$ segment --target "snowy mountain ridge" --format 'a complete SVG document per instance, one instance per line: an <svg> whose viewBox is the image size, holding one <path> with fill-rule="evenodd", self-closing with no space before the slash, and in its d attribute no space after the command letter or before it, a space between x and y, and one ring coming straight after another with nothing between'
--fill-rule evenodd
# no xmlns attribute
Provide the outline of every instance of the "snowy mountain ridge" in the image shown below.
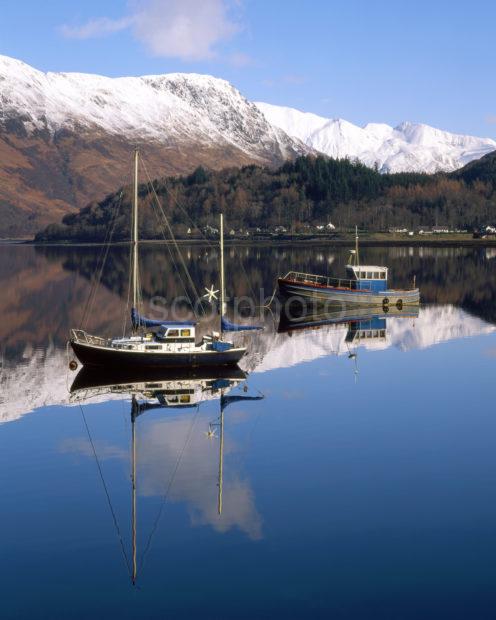
<svg viewBox="0 0 496 620"><path fill-rule="evenodd" d="M255 102L271 124L282 129L289 135L300 140L310 147L331 157L356 159L371 167L377 166L381 172L421 172L434 173L440 171L452 171L496 149L496 141L491 139L455 134L423 124L404 122L394 128L386 124L378 123L368 123L363 128L342 119L331 119L289 108L260 102Z"/></svg>
<svg viewBox="0 0 496 620"><path fill-rule="evenodd" d="M452 134L423 125L404 123L395 128L383 124L371 123L362 128L343 120L333 120L287 108L249 101L227 81L207 75L177 73L115 78L79 73L44 73L18 60L0 54L0 238L25 238L94 201L98 201L130 180L130 154L137 145L146 156L148 173L151 178L190 173L199 166L217 170L254 164L275 167L300 155L322 153L335 157L355 158L384 172L453 170L496 149L496 141Z"/></svg>
<svg viewBox="0 0 496 620"><path fill-rule="evenodd" d="M0 54L1 113L0 124L12 119L20 120L26 133L40 131L53 135L62 130L85 131L97 129L108 134L163 144L192 141L206 145L217 143L233 146L251 157L262 161L282 159L299 154L318 151L333 157L357 158L368 166L377 166L381 172L417 171L422 172L452 171L496 149L496 140L455 134L422 124L404 122L394 128L384 123L369 123L362 128L342 119L331 119L290 108L259 102L251 103L228 81L208 75L176 73L130 77L111 78L93 74L41 72L21 61Z"/></svg>
<svg viewBox="0 0 496 620"><path fill-rule="evenodd" d="M43 73L21 61L0 55L0 81L2 93L2 107L0 120L19 117L26 132L45 131L52 135L63 129L82 130L97 128L111 134L166 143L175 137L208 143L221 141L232 144L254 157L264 157L264 151L273 151L284 158L309 149L286 136L283 131L267 122L264 115L227 81L207 75L177 73L136 77L110 78L98 75L75 73Z"/></svg>
<svg viewBox="0 0 496 620"><path fill-rule="evenodd" d="M149 177L156 178L171 175L187 175L200 165L215 170L254 164L273 167L313 150L270 124L261 111L228 82L206 75L176 74L113 78L79 73L44 73L18 60L0 55L0 237L15 238L32 234L93 201L98 201L130 180L130 154L137 145L145 156Z"/></svg>

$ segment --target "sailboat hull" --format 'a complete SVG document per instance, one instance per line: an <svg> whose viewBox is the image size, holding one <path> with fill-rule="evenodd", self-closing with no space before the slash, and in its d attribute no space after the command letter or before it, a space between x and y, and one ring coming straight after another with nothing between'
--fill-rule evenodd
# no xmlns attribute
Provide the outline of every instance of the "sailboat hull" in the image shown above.
<svg viewBox="0 0 496 620"><path fill-rule="evenodd" d="M145 368L185 368L225 366L236 365L246 352L246 348L232 348L225 351L203 350L179 352L149 352L121 350L110 347L102 346L71 340L70 344L75 354L81 363L86 366L101 366Z"/></svg>

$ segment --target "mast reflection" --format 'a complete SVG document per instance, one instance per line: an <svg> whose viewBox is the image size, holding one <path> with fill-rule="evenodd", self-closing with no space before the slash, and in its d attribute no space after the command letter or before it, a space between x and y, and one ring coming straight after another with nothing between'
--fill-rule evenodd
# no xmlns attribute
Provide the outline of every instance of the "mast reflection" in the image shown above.
<svg viewBox="0 0 496 620"><path fill-rule="evenodd" d="M202 402L217 400L219 405L219 416L209 424L206 436L211 440L217 439L216 428L220 429L217 486L217 514L222 515L222 503L224 455L224 414L227 407L234 402L264 399L263 395L252 396L247 394L248 388L245 382L243 393L231 394L231 390L246 381L247 374L238 367L200 368L195 370L139 369L135 371L127 369L123 371L107 371L83 366L70 387L70 400L74 403L81 403L91 399L120 394L131 398L130 418L131 429L131 561L128 561L125 549L123 551L132 585L136 585L139 571L137 535L138 529L136 423L139 417L150 410L159 409L179 410L199 407ZM116 525L116 519L107 493L110 508ZM143 555L147 552L151 541L150 536ZM88 434L93 445L88 425L85 421Z"/></svg>

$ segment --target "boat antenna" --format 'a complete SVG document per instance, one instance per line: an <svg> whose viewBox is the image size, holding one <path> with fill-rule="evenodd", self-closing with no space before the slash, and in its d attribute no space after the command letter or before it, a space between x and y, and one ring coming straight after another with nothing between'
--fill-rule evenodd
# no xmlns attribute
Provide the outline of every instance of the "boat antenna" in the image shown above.
<svg viewBox="0 0 496 620"><path fill-rule="evenodd" d="M355 230L355 263L358 268L359 268L360 264L359 259L359 255L358 228L356 225Z"/></svg>
<svg viewBox="0 0 496 620"><path fill-rule="evenodd" d="M223 214L221 211L220 216L220 315L221 319L220 330L222 336L222 319L225 313L225 285L224 262L224 221Z"/></svg>
<svg viewBox="0 0 496 620"><path fill-rule="evenodd" d="M134 186L133 199L132 222L132 237L133 259L132 283L133 297L133 306L137 311L138 297L138 167L139 151L136 146L134 153Z"/></svg>

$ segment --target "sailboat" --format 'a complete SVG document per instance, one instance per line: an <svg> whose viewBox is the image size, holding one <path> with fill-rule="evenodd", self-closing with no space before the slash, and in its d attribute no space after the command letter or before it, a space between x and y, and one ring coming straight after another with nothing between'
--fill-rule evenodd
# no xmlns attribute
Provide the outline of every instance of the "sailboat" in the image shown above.
<svg viewBox="0 0 496 620"><path fill-rule="evenodd" d="M135 367L186 367L236 365L246 352L246 347L235 347L232 343L222 339L222 331L238 331L242 329L256 329L256 326L238 326L230 322L225 316L225 305L223 217L221 213L220 248L221 252L220 319L220 331L204 336L200 343L196 342L196 321L160 321L147 318L141 315L138 309L139 296L138 285L139 280L138 225L138 168L139 154L136 148L134 156L134 189L132 213L132 254L131 271L133 304L131 314L132 333L124 337L105 338L89 334L81 329L71 329L69 342L75 354L83 365L114 367L130 366ZM217 293L212 286L211 294Z"/></svg>

